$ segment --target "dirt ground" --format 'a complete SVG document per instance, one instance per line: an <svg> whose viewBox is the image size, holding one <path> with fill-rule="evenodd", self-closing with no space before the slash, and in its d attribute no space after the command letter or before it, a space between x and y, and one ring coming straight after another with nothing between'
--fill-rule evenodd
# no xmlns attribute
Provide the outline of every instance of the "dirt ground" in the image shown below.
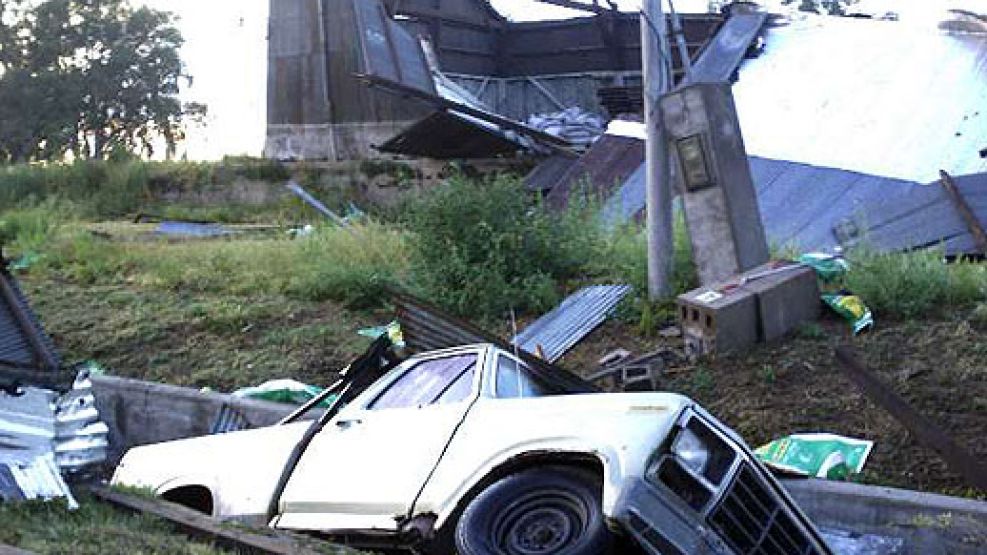
<svg viewBox="0 0 987 555"><path fill-rule="evenodd" d="M828 317L817 326L809 326L788 340L757 348L745 354L672 364L663 377L661 388L691 396L737 431L754 447L793 433L826 432L875 441L875 447L860 481L986 499L987 492L970 489L933 451L920 445L895 419L864 396L842 373L834 357L834 348L847 342L857 347L860 357L894 390L980 460L987 460L987 335L959 315L951 319L916 322L879 322L875 332L854 339L843 322ZM611 322L598 331L562 362L569 368L595 369L600 357L619 347L641 354L667 347L681 350L681 339L643 341L625 324Z"/></svg>
<svg viewBox="0 0 987 555"><path fill-rule="evenodd" d="M853 339L845 323L831 316L777 344L760 346L745 354L671 364L659 387L693 397L743 436L752 447L798 432L828 432L875 441L875 448L860 479L866 482L987 499L987 492L972 490L932 451L918 444L901 425L868 399L843 375L834 358L834 348L848 341L857 347L862 359L915 408L953 435L954 440L982 460L987 460L987 333L970 324L965 313L950 318L904 322L878 321L875 332ZM360 327L389 321L392 315L381 310L372 314L351 312L330 303L303 303L279 297L245 298L161 291L130 285L96 287L24 277L25 287L67 361L95 359L118 375L224 391L277 378L290 377L314 384L329 383L337 370L367 345L356 333ZM590 336L561 362L565 367L586 375L596 371L598 358L620 347L641 355L663 348L681 350L681 339L642 338L635 326L613 320Z"/></svg>

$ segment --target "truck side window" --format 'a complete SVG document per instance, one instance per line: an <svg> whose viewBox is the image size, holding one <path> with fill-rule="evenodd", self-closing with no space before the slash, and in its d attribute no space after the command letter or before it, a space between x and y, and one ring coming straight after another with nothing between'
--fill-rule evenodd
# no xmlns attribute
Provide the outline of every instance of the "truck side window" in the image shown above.
<svg viewBox="0 0 987 555"><path fill-rule="evenodd" d="M423 407L435 404L451 404L466 400L473 391L473 379L476 370L477 354L464 355L424 361L410 368L373 401L367 407L371 410Z"/></svg>
<svg viewBox="0 0 987 555"><path fill-rule="evenodd" d="M546 390L533 379L527 366L523 363L517 361L513 358L501 355L498 359L495 392L496 398L527 398L544 396L548 394Z"/></svg>

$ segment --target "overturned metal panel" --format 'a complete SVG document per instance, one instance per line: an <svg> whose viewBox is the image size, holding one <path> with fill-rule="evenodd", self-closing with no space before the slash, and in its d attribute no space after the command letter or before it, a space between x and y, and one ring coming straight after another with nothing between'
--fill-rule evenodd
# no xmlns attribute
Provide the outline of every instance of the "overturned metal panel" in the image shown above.
<svg viewBox="0 0 987 555"><path fill-rule="evenodd" d="M437 94L436 86L423 51L417 39L390 17L379 0L353 0L358 30L358 40L362 55L363 72L370 75L375 75L433 95Z"/></svg>
<svg viewBox="0 0 987 555"><path fill-rule="evenodd" d="M508 351L514 351L514 347L501 339L418 299L403 294L395 293L393 297L399 322L407 345L414 352L428 351L479 343L489 343ZM519 351L520 358L529 365L533 374L544 383L562 394L590 393L599 391L597 387L564 369L550 363L525 351Z"/></svg>
<svg viewBox="0 0 987 555"><path fill-rule="evenodd" d="M761 36L768 17L766 13L734 13L725 22L700 55L687 79L689 83L729 81L746 57L753 51L759 53L762 41Z"/></svg>
<svg viewBox="0 0 987 555"><path fill-rule="evenodd" d="M30 307L26 297L21 290L13 276L7 271L6 263L0 253L0 385L8 385L16 383L63 389L72 382L70 375L61 371L61 360L50 339Z"/></svg>
<svg viewBox="0 0 987 555"><path fill-rule="evenodd" d="M473 120L453 112L438 111L413 125L398 135L377 147L381 152L411 156L417 156L443 160L460 159L490 158L500 156L511 156L526 148L524 143L519 142L519 138L494 127L479 125Z"/></svg>
<svg viewBox="0 0 987 555"><path fill-rule="evenodd" d="M79 506L70 489L61 475L52 455L38 456L32 460L19 462L0 462L0 502L8 502L30 500L49 500L63 498L67 500L69 508L74 509Z"/></svg>
<svg viewBox="0 0 987 555"><path fill-rule="evenodd" d="M640 140L608 133L599 140L578 160L573 163L561 176L540 172L531 175L527 181L528 188L544 191L550 191L546 199L549 205L556 208L568 207L569 199L581 193L596 198L607 193L622 183L638 169L644 158L644 142Z"/></svg>
<svg viewBox="0 0 987 555"><path fill-rule="evenodd" d="M632 287L624 285L593 286L582 289L566 299L555 309L530 325L513 339L511 343L532 354L542 355L550 362L555 362L605 321L612 313L620 302L632 291Z"/></svg>
<svg viewBox="0 0 987 555"><path fill-rule="evenodd" d="M987 159L978 155L987 142L987 36L944 32L936 27L934 12L913 24L863 19L809 16L788 26L767 29L767 45L762 56L745 63L734 92L748 151L761 157L843 169L923 183L937 180L941 169L955 176L987 172ZM812 79L799 79L798 75L811 75Z"/></svg>

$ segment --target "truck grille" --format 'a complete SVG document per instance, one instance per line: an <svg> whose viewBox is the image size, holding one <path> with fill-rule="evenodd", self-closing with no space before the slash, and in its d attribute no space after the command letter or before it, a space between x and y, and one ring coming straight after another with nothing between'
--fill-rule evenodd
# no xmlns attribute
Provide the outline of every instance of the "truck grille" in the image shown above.
<svg viewBox="0 0 987 555"><path fill-rule="evenodd" d="M768 487L747 464L743 464L719 503L709 515L708 519L710 524L736 553L743 555L820 555L813 542L796 522L781 500Z"/></svg>

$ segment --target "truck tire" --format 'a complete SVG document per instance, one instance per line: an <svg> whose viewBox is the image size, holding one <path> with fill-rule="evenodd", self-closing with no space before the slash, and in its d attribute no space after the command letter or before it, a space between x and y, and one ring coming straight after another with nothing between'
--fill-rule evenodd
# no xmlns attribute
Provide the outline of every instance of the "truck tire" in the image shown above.
<svg viewBox="0 0 987 555"><path fill-rule="evenodd" d="M549 467L523 471L504 478L490 486L469 503L457 524L455 538L459 555L599 555L609 552L612 539L602 513L602 486L599 479L590 473L562 467Z"/></svg>

